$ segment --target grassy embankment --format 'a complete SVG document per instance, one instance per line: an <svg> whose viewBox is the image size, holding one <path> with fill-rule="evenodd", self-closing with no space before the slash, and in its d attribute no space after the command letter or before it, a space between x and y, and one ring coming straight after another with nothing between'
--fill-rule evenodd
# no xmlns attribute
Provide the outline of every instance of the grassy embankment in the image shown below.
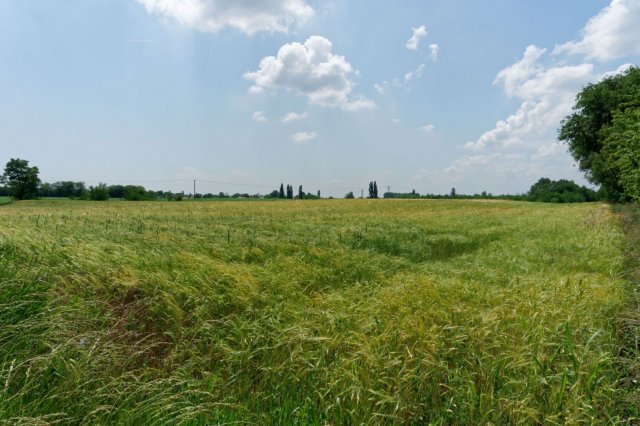
<svg viewBox="0 0 640 426"><path fill-rule="evenodd" d="M621 405L632 390L620 385L616 316L628 300L623 237L614 215L605 204L551 205L511 202L447 201L330 200L313 202L177 203L99 203L64 201L19 202L0 208L0 418L12 423L42 422L147 424L212 423L239 420L258 423L347 424L365 422L404 422L445 424L613 422L634 414L632 405Z"/></svg>
<svg viewBox="0 0 640 426"><path fill-rule="evenodd" d="M626 237L627 243L625 249L626 256L622 275L627 281L627 288L628 299L625 307L618 316L618 333L621 343L620 356L622 375L621 386L627 391L627 397L622 401L623 407L629 407L633 413L634 407L636 416L640 410L640 204L615 206L615 210L619 215L620 221Z"/></svg>

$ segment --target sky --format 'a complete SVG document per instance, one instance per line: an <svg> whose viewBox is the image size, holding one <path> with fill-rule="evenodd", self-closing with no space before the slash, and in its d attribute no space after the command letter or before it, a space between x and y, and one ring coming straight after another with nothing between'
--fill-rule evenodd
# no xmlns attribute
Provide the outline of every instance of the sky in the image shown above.
<svg viewBox="0 0 640 426"><path fill-rule="evenodd" d="M379 188L396 192L447 193L455 186L457 193L523 193L541 177L564 178L586 183L563 144L556 142L557 130L582 87L640 62L640 0L491 0L339 0L0 0L0 163L21 157L39 168L42 181L74 180L88 183L139 184L152 189L192 192L195 178L198 192L268 193L284 182L308 191L340 197L350 190L357 194L375 179Z"/></svg>

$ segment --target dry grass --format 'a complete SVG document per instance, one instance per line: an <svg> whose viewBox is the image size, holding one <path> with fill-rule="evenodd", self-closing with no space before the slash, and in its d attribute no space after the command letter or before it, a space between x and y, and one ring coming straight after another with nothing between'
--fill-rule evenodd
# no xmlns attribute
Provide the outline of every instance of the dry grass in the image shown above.
<svg viewBox="0 0 640 426"><path fill-rule="evenodd" d="M619 408L630 391L620 385L616 317L628 297L623 236L612 213L603 204L549 205L510 202L329 200L316 202L104 203L61 201L19 202L0 208L0 418L11 424L83 423L158 424L207 424L239 421L260 424L357 424L361 423L506 424L616 423L639 414L631 408Z"/></svg>

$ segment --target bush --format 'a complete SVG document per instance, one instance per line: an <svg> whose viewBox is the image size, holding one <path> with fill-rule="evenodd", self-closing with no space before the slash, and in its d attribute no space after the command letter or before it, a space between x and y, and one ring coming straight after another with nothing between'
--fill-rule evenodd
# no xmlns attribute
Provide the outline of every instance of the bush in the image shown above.
<svg viewBox="0 0 640 426"><path fill-rule="evenodd" d="M89 189L89 199L93 201L105 201L110 198L109 193L109 189L106 184L100 183L96 186L91 186Z"/></svg>

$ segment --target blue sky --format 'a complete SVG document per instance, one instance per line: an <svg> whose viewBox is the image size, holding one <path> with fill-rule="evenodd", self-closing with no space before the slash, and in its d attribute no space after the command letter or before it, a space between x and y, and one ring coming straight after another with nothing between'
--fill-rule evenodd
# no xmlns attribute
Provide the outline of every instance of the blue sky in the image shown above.
<svg viewBox="0 0 640 426"><path fill-rule="evenodd" d="M581 87L640 59L640 3L636 0L445 1L229 0L0 0L0 163L19 156L40 167L42 179L141 184L151 188L191 191L193 178L198 180L198 192L268 192L283 182L336 197L365 188L371 179L394 191L447 192L454 186L458 192L524 193L539 177L582 179L565 148L555 142L556 131Z"/></svg>

